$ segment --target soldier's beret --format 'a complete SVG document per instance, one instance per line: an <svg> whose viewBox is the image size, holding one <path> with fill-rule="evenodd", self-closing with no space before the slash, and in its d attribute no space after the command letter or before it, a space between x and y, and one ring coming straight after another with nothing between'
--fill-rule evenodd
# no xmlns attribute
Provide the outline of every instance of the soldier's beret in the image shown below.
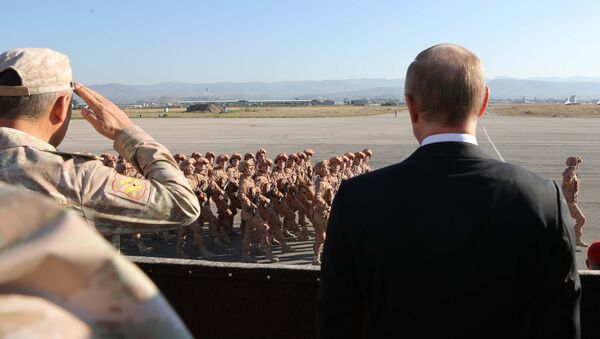
<svg viewBox="0 0 600 339"><path fill-rule="evenodd" d="M566 159L566 165L569 166L576 166L580 163L582 163L582 161L580 157L578 156L571 156Z"/></svg>
<svg viewBox="0 0 600 339"><path fill-rule="evenodd" d="M251 153L246 153L244 156L244 160L253 159L254 159L254 155Z"/></svg>
<svg viewBox="0 0 600 339"><path fill-rule="evenodd" d="M215 153L208 151L210 152L206 152L205 157L205 158L209 158L209 157L214 159L215 157Z"/></svg>
<svg viewBox="0 0 600 339"><path fill-rule="evenodd" d="M283 154L279 154L275 157L274 161L277 162L280 160L288 161L286 160L288 160L288 156L287 155L282 153Z"/></svg>
<svg viewBox="0 0 600 339"><path fill-rule="evenodd" d="M595 241L589 246L588 251L588 260L597 265L600 265L600 241Z"/></svg>
<svg viewBox="0 0 600 339"><path fill-rule="evenodd" d="M309 149L306 149L302 152L305 153L307 155L313 156L314 155L314 151L312 149L308 148Z"/></svg>

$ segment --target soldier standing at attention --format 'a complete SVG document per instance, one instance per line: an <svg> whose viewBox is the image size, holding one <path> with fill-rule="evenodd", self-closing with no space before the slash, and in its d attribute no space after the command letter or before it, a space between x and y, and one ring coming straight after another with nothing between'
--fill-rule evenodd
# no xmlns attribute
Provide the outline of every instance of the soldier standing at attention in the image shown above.
<svg viewBox="0 0 600 339"><path fill-rule="evenodd" d="M264 219L260 216L258 208L260 203L268 203L269 199L262 195L254 182L253 177L255 173L254 160L251 159L240 163L239 167L242 174L240 181L240 186L238 192L238 197L242 205L241 219L245 222L244 236L243 236L241 261L253 263L257 261L250 257L251 244L254 239L258 238L260 243L265 251L267 258L272 262L279 261L272 253L268 241L268 232L269 228Z"/></svg>
<svg viewBox="0 0 600 339"><path fill-rule="evenodd" d="M574 227L576 238L576 245L582 247L586 247L589 245L581 239L582 235L582 229L586 219L578 206L578 194L581 182L578 177L577 172L582 161L580 157L576 156L571 156L566 159L566 165L568 166L563 173L563 177L562 190L569 209L570 214L573 219L575 219L576 223Z"/></svg>
<svg viewBox="0 0 600 339"><path fill-rule="evenodd" d="M153 232L179 228L192 223L199 215L199 204L187 181L168 150L131 121L121 109L97 93L82 85L74 85L68 58L64 55L48 49L27 48L11 50L0 55L0 180L46 194L62 205L70 206L81 215L104 236ZM114 148L122 157L147 179L140 179L127 177L106 166L94 156L61 152L56 149L66 134L71 115L71 106L73 90L92 108L82 110L83 117L103 136L114 141Z"/></svg>
<svg viewBox="0 0 600 339"><path fill-rule="evenodd" d="M328 220L334 193L333 188L329 181L329 164L326 159L315 166L315 172L318 176L316 183L316 189L315 196L312 202L314 211L313 214L313 223L315 230L315 241L313 249L314 253L313 262L314 265L321 265L321 253L325 239Z"/></svg>

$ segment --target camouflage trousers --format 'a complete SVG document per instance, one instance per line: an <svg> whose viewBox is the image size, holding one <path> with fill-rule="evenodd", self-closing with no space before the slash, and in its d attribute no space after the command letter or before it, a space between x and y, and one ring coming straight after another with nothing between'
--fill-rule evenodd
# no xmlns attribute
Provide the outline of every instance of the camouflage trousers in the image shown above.
<svg viewBox="0 0 600 339"><path fill-rule="evenodd" d="M218 224L218 220L215 216L210 208L210 204L206 203L201 205L201 212L200 216L198 220L200 227L206 222L208 223L208 227L209 233L210 238L217 238L219 229Z"/></svg>
<svg viewBox="0 0 600 339"><path fill-rule="evenodd" d="M327 225L329 216L329 212L325 211L321 211L319 212L315 211L314 215L312 220L315 231L315 242L313 248L314 254L317 255L321 253L326 236Z"/></svg>
<svg viewBox="0 0 600 339"><path fill-rule="evenodd" d="M242 251L249 252L251 248L251 245L254 239L258 239L258 241L263 247L266 250L270 248L268 242L268 235L269 227L265 220L257 213L255 216L251 211L244 209L241 214L242 221L245 221L245 226L242 245Z"/></svg>
<svg viewBox="0 0 600 339"><path fill-rule="evenodd" d="M283 218L283 229L292 232L299 230L298 225L295 220L295 212L287 205L285 200L279 201L277 198L273 203L275 209Z"/></svg>
<svg viewBox="0 0 600 339"><path fill-rule="evenodd" d="M176 247L176 255L179 256L183 253L183 248L185 245L185 241L187 237L191 234L193 237L193 244L198 248L204 247L204 244L201 233L201 225L196 220L195 222L187 226L182 227L179 232L178 235Z"/></svg>
<svg viewBox="0 0 600 339"><path fill-rule="evenodd" d="M575 233L578 238L581 237L583 225L585 224L586 219L576 202L569 202L568 205L569 211L572 218L575 219L576 223L574 227Z"/></svg>
<svg viewBox="0 0 600 339"><path fill-rule="evenodd" d="M282 232L282 223L279 216L271 206L267 205L262 205L264 206L260 206L259 211L260 216L267 222L269 229L268 228L269 235L282 244L285 244L285 239ZM269 239L269 246L270 244L270 236Z"/></svg>

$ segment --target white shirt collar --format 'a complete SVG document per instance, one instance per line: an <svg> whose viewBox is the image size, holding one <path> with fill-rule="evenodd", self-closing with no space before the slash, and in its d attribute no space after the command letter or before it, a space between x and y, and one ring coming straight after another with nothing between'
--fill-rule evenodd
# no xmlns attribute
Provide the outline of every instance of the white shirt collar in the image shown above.
<svg viewBox="0 0 600 339"><path fill-rule="evenodd" d="M476 138L473 135L461 133L445 133L439 134L431 135L422 140L421 145L422 146L434 143L445 142L464 142L473 144L478 145Z"/></svg>

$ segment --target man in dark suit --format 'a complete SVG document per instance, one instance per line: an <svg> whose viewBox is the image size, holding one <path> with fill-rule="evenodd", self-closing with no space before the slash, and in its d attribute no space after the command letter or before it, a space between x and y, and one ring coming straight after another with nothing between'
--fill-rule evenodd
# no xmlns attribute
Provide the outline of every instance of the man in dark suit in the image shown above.
<svg viewBox="0 0 600 339"><path fill-rule="evenodd" d="M477 122L486 110L489 94L479 59L465 48L453 45L436 45L420 53L409 67L406 78L405 95L415 136L421 146L409 157L400 163L345 181L341 186L333 202L323 257L317 315L317 335L321 338L351 338L360 336L363 315L368 314L367 334L376 338L579 338L579 314L580 284L574 258L573 227L567 222L569 213L558 186L524 169L495 160L480 150L475 137Z"/></svg>

